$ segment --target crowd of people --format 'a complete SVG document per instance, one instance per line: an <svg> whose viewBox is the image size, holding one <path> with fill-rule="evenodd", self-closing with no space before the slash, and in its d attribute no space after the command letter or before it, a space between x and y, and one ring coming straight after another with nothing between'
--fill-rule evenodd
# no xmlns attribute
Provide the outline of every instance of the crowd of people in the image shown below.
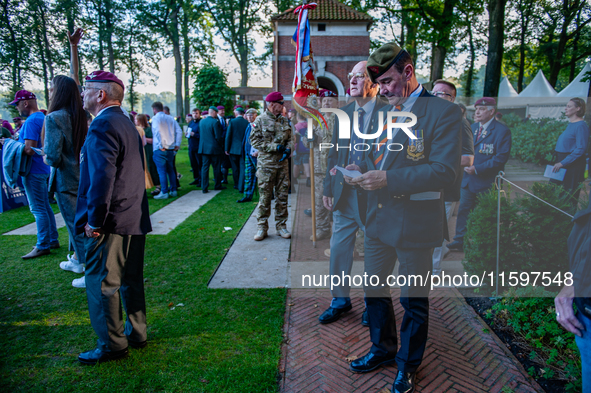
<svg viewBox="0 0 591 393"><path fill-rule="evenodd" d="M155 187L154 200L178 197L180 175L174 162L185 137L194 180L190 184L208 194L210 166L213 170L213 190L224 190L231 170L234 187L242 196L237 203L251 201L258 183L257 231L253 240L262 242L267 236L272 198L275 202L275 226L278 235L289 240L287 199L292 185L303 171L308 187L314 182L316 232L310 240L330 239L330 275L351 275L354 249L363 251L366 274L379 277L379 285L365 285L365 307L360 324L369 327L371 345L367 354L350 363L350 370L362 374L396 362L399 369L391 391L408 393L414 391L416 372L423 359L429 325L429 289L428 285L402 286L400 300L404 313L398 337L389 285L383 285L399 260L399 274L424 276L441 274L441 261L450 249L462 249L468 216L478 202L478 196L493 187L497 173L503 170L511 151L511 130L497 118L496 99L484 96L475 102L474 123L467 122L465 107L455 104L457 90L452 82L437 79L430 91L417 81L412 57L395 43L388 43L375 50L366 61L359 62L349 73L349 98L340 109L351 119L352 130L343 130L335 113L324 113L324 122L316 123L310 136L304 109L287 111L283 95L279 91L266 95L263 113L237 105L228 119L223 106L209 106L206 111L196 108L187 116L186 132L160 101L152 103L152 116L123 110L124 83L114 74L100 70L86 75L84 86L79 85L77 71L51 80L49 109L43 114L33 93L23 90L17 92L12 102L24 122L15 121L16 129L2 121L4 173L21 174L29 206L37 224L37 243L22 259L30 259L49 254L51 249L60 248L55 218L49 203L48 191L54 192L68 231L72 255L59 265L62 269L86 275L73 281L73 286L86 288L91 323L99 339L96 349L79 354L81 364L94 364L126 357L129 347L142 348L147 345L143 271L146 234L151 231L146 190ZM576 204L585 169L585 158L589 144L589 128L583 119L586 102L574 97L564 109L570 123L557 142L555 171L566 170L565 178L559 182ZM591 296L576 290L563 292L557 299L557 318L566 328L581 336L580 340L589 348L589 315L584 313ZM320 315L319 324L333 323L351 309L350 283L333 287L331 306ZM324 89L319 92L321 108L339 108L338 93ZM388 132L387 112L394 112L397 124L414 121L410 130L395 129ZM454 241L448 244L448 223L459 201L459 208ZM73 53L83 35L79 29L68 35ZM571 306L576 293L582 299L576 317ZM577 267L588 254L573 252ZM588 368L590 353L582 351L583 365ZM126 322L122 321L121 300L126 308ZM588 246L589 238L584 236L578 247ZM586 212L576 218L588 220ZM371 133L372 144L365 143ZM73 59L72 70L79 68Z"/></svg>

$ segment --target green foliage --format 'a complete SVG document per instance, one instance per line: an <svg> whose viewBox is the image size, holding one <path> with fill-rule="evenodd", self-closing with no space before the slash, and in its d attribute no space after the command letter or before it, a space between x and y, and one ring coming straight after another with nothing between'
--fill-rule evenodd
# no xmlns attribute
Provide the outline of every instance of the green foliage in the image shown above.
<svg viewBox="0 0 591 393"><path fill-rule="evenodd" d="M566 128L568 122L564 120L543 118L539 119L531 119L525 123L521 122L511 125L512 139L512 143L511 156L519 159L524 162L528 162L540 164L545 164L552 163L552 156L559 136Z"/></svg>
<svg viewBox="0 0 591 393"><path fill-rule="evenodd" d="M466 271L470 274L480 275L484 272L496 271L497 227L497 192L494 188L479 197L477 207L470 213L467 224L467 231L464 241L465 260L463 262ZM516 248L515 244L526 224L519 212L518 206L510 200L510 194L506 195L501 194L500 271L521 271L526 257L525 251L519 244Z"/></svg>
<svg viewBox="0 0 591 393"><path fill-rule="evenodd" d="M499 267L501 272L550 272L553 278L559 272L568 272L568 254L566 248L567 239L573 226L569 217L547 205L531 197L513 198L501 195L501 218ZM497 191L492 189L481 195L477 206L469 216L464 246L465 254L464 267L468 273L478 275L496 270L497 230ZM530 191L538 197L563 210L571 208L561 186L550 183L534 183Z"/></svg>
<svg viewBox="0 0 591 393"><path fill-rule="evenodd" d="M493 306L497 323L511 328L518 336L522 337L533 350L530 355L530 359L542 364L541 376L548 378L558 378L568 380L567 391L572 392L581 391L581 364L573 334L568 332L560 326L556 320L554 305L554 296L540 287L527 287L517 289L513 288L508 291L499 303ZM531 367L529 371L530 375L535 376L535 368Z"/></svg>
<svg viewBox="0 0 591 393"><path fill-rule="evenodd" d="M193 99L200 108L206 108L212 105L222 105L228 108L233 108L235 100L236 93L231 90L227 84L227 76L219 66L211 64L206 64L198 68L193 70L192 74L194 78L194 89L192 95Z"/></svg>

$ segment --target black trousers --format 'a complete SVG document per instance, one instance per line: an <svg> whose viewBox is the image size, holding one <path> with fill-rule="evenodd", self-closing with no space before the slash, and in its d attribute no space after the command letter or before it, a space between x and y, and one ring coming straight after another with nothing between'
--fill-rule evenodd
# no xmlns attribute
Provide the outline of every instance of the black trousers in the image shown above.
<svg viewBox="0 0 591 393"><path fill-rule="evenodd" d="M202 157L199 153L198 155L198 150L189 150L189 152L190 164L193 171L193 174L194 180L201 184Z"/></svg>
<svg viewBox="0 0 591 393"><path fill-rule="evenodd" d="M369 238L366 233L365 242L365 270L369 278L374 275L380 278L378 285L368 285L364 287L366 304L369 318L370 339L372 343L371 352L378 355L383 356L396 354L396 361L399 371L408 372L415 372L421 364L427 341L429 318L429 294L430 286L426 279L432 268L433 248L415 249L395 248L383 243L378 239ZM400 350L397 346L398 341L395 316L389 287L387 283L388 276L392 274L397 258L399 262L399 276L406 276L406 285L401 286L401 293L400 302L405 311L400 329ZM410 277L418 275L423 277L423 286Z"/></svg>
<svg viewBox="0 0 591 393"><path fill-rule="evenodd" d="M202 154L202 161L201 182L203 191L208 190L209 184L209 167L213 165L214 177L214 189L221 189L222 185L221 182L222 178L221 171L221 156L219 155Z"/></svg>
<svg viewBox="0 0 591 393"><path fill-rule="evenodd" d="M232 169L232 174L235 188L237 188L239 192L243 193L243 184L240 183L240 179L243 177L242 173L242 169L244 165L244 162L241 166L241 157L243 156L231 154L230 153L229 157Z"/></svg>
<svg viewBox="0 0 591 393"><path fill-rule="evenodd" d="M85 274L86 280L86 288L91 325L98 336L98 348L104 352L117 351L127 348L129 342L141 343L147 339L146 313L143 276L145 235L121 235L105 233L96 238L85 238L86 268ZM127 316L125 325L122 320L121 299Z"/></svg>

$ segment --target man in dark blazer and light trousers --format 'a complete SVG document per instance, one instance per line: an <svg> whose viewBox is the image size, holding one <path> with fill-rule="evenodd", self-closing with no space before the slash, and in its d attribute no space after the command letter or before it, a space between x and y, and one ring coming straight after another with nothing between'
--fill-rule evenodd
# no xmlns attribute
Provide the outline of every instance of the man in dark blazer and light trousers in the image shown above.
<svg viewBox="0 0 591 393"><path fill-rule="evenodd" d="M242 147L245 131L249 124L247 120L243 118L244 110L242 107L237 107L234 112L236 117L237 118L230 120L227 130L225 141L225 154L229 157L232 168L232 172L234 183L234 189L237 189L241 194L244 190L244 161Z"/></svg>
<svg viewBox="0 0 591 393"><path fill-rule="evenodd" d="M123 99L124 85L113 73L96 71L87 76L83 97L85 109L95 116L80 155L80 180L77 203L76 220L76 234L85 234L86 266L86 287L91 324L99 338L97 348L79 355L78 360L84 364L94 364L119 359L127 355L129 346L143 349L147 342L146 312L143 276L145 235L152 230L150 221L144 177L144 153L141 139L134 125L119 107ZM128 319L123 323L122 319L121 299Z"/></svg>
<svg viewBox="0 0 591 393"><path fill-rule="evenodd" d="M221 190L226 188L222 187L221 160L224 153L223 138L223 130L217 116L217 108L212 106L209 109L209 116L201 120L199 125L200 131L199 153L202 157L202 172L201 176L202 182L202 193L208 193L209 181L209 167L213 165L214 177L214 190Z"/></svg>
<svg viewBox="0 0 591 393"><path fill-rule="evenodd" d="M350 164L361 164L364 154L361 149L349 148L363 141L351 130L351 138L339 138L340 123L336 120L332 140L332 146L328 156L327 173L324 182L323 202L325 207L333 212L333 230L330 243L330 265L329 270L331 275L350 275L353 262L353 255L357 231L365 230L358 211L357 192L354 188L344 182L342 173L332 168L336 166L344 167ZM351 95L355 100L342 109L350 120L351 127L357 117L360 133L367 133L374 129L377 117L373 115L378 112L383 103L376 99L377 85L371 82L365 68L366 62L362 61L356 64L349 75ZM340 285L334 287L331 293L333 297L329 308L320 315L319 320L320 324L328 324L336 321L345 313L352 309L350 297L350 285ZM367 325L365 312L362 317L362 324ZM355 111L358 115L354 116Z"/></svg>
<svg viewBox="0 0 591 393"><path fill-rule="evenodd" d="M401 129L394 129L390 140L385 133L377 140L383 144L379 150L374 146L367 152L362 166L351 165L347 168L360 170L364 175L355 178L345 177L347 182L366 191L365 203L360 203L361 216L365 216L365 273L370 277L374 275L380 278L378 282L364 284L372 347L368 354L351 362L350 369L355 372L369 372L383 365L397 363L398 373L391 392L402 393L414 392L415 376L425 350L428 332L430 284L427 280L432 269L433 248L441 245L446 225L443 189L454 183L460 163L461 151L461 112L458 106L431 95L417 82L412 61L409 54L394 43L388 43L373 52L368 59L367 70L372 80L380 85L380 94L386 97L392 106L390 111L410 112L416 116L417 123L408 129L416 137L412 139ZM392 274L397 258L400 262L398 274L407 277L406 285L401 285L400 302L405 311L400 329L400 349L396 329L396 323L388 278ZM422 276L423 282L408 284L410 275ZM401 115L396 122L404 122L413 117Z"/></svg>
<svg viewBox="0 0 591 393"><path fill-rule="evenodd" d="M505 165L509 158L512 142L511 132L507 126L499 122L494 118L496 111L496 102L494 98L484 97L475 102L475 122L472 126L474 145L474 165L464 168L460 204L456 224L455 240L446 247L453 250L463 250L464 238L469 213L476 207L478 196L482 193L488 191L495 182L495 178L499 172L504 170Z"/></svg>

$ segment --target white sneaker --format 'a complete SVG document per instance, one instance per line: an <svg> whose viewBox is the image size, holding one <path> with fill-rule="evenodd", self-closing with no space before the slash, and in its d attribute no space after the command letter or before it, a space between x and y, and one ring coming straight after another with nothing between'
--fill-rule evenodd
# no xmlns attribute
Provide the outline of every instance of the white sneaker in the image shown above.
<svg viewBox="0 0 591 393"><path fill-rule="evenodd" d="M67 256L68 261L60 262L60 268L67 271L71 271L75 273L82 273L86 270L85 269L84 265L80 264L78 260L72 257L71 258L69 254Z"/></svg>
<svg viewBox="0 0 591 393"><path fill-rule="evenodd" d="M169 198L169 194L167 193L159 192L161 193L155 196L154 195L154 199L167 199Z"/></svg>
<svg viewBox="0 0 591 393"><path fill-rule="evenodd" d="M78 288L86 288L85 277L84 275L83 277L76 279L75 278L72 282L72 286Z"/></svg>
<svg viewBox="0 0 591 393"><path fill-rule="evenodd" d="M170 197L177 197L177 191L171 191L169 194Z"/></svg>

